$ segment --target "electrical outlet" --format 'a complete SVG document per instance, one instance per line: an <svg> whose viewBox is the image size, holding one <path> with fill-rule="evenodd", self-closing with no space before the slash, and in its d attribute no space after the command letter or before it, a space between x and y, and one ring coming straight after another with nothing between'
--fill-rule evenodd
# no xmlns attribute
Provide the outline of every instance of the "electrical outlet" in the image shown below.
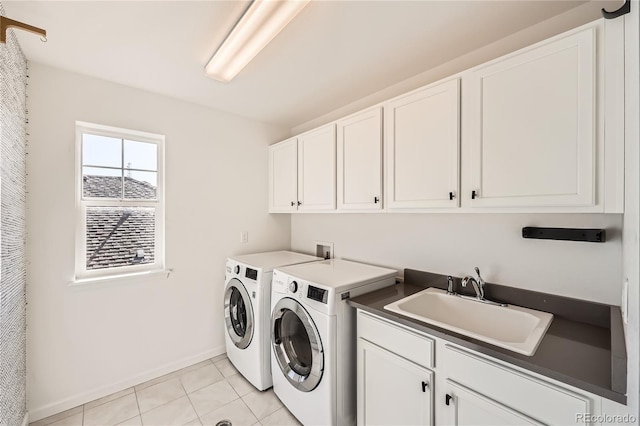
<svg viewBox="0 0 640 426"><path fill-rule="evenodd" d="M248 231L242 231L240 237L240 243L248 243Z"/></svg>

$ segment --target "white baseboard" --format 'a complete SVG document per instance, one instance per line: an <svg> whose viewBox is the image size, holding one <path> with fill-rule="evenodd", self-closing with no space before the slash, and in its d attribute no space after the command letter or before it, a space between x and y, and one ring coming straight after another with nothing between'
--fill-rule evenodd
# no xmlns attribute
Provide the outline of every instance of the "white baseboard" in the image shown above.
<svg viewBox="0 0 640 426"><path fill-rule="evenodd" d="M104 386L93 389L62 400L39 407L31 408L27 414L26 420L33 422L78 406L128 388L178 370L222 354L226 352L226 348L221 346L194 356L190 356L141 373L124 380ZM23 422L23 426L28 425Z"/></svg>
<svg viewBox="0 0 640 426"><path fill-rule="evenodd" d="M29 422L29 414L30 413L26 412L23 419L21 426L28 426Z"/></svg>

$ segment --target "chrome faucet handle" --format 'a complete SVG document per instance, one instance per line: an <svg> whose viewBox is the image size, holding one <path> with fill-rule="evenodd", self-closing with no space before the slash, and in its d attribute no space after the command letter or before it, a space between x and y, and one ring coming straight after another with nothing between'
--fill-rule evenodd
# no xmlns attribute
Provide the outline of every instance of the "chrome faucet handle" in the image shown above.
<svg viewBox="0 0 640 426"><path fill-rule="evenodd" d="M476 265L475 270L476 271L478 278L478 282L479 292L480 298L484 299L484 287L485 281L482 279L479 268Z"/></svg>

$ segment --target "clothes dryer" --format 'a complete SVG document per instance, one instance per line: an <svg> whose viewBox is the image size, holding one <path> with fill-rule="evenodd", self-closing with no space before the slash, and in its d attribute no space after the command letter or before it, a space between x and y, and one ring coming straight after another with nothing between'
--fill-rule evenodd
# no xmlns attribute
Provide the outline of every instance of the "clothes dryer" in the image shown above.
<svg viewBox="0 0 640 426"><path fill-rule="evenodd" d="M274 392L294 416L305 426L318 425L354 425L356 418L356 317L355 310L347 304L349 298L395 284L396 270L389 269L338 259L277 268L273 273L272 292L271 338L272 354L271 360Z"/></svg>
<svg viewBox="0 0 640 426"><path fill-rule="evenodd" d="M270 356L270 311L271 281L274 267L321 260L321 258L288 251L277 251L230 257L226 263L224 298L225 343L228 358L240 373L254 386L259 390L264 390L272 386Z"/></svg>

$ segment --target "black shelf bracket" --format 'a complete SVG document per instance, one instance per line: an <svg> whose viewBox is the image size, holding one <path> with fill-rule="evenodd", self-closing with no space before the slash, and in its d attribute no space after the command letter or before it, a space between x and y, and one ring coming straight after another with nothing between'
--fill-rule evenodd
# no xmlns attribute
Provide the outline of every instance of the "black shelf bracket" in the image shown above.
<svg viewBox="0 0 640 426"><path fill-rule="evenodd" d="M601 10L602 14L605 19L614 19L624 15L630 13L631 5L631 0L625 0L624 4L618 9L614 11L610 12L605 10L604 8Z"/></svg>
<svg viewBox="0 0 640 426"><path fill-rule="evenodd" d="M606 229L587 229L565 228L553 228L531 227L522 227L522 237L529 239L546 239L553 240L576 241L591 242L604 243L606 240Z"/></svg>

